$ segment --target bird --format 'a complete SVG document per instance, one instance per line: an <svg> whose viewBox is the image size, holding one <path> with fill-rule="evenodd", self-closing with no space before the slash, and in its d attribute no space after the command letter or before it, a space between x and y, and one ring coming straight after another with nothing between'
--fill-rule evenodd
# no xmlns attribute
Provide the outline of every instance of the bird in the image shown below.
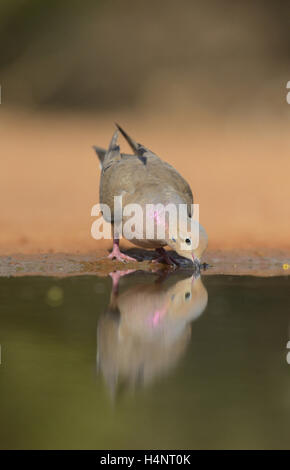
<svg viewBox="0 0 290 470"><path fill-rule="evenodd" d="M100 202L108 206L110 210L110 217L103 215L104 219L115 227L119 223L129 219L122 213L114 213L114 196L121 196L123 207L127 204L138 204L145 210L146 205L151 204L173 205L177 207L181 204L186 205L187 211L179 221L179 228L174 237L168 230L168 220L162 222L165 227L165 232L163 238L153 237L149 238L145 236L145 228L140 236L131 236L130 241L135 245L144 248L155 249L159 256L155 261L177 266L179 262L164 249L167 245L179 255L190 260L197 267L201 265L201 257L208 245L208 238L205 230L200 223L197 228L199 232L199 243L196 248L194 241L194 234L189 232L188 227L192 220L193 195L188 183L177 170L146 147L130 137L120 125L116 123L116 129L107 150L97 146L93 147L98 156L101 168L100 185ZM126 233L117 233L114 229L113 250L107 257L128 263L137 260L125 254L120 251L119 243L122 236L126 238ZM118 143L119 132L123 136L133 151L133 154L121 153ZM154 211L154 230L162 223ZM146 220L144 219L144 226L146 229Z"/></svg>

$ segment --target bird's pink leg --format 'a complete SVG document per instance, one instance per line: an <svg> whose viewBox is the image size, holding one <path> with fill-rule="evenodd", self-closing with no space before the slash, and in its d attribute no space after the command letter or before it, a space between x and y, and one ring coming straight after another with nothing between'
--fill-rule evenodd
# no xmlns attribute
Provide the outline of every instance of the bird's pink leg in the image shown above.
<svg viewBox="0 0 290 470"><path fill-rule="evenodd" d="M115 295L118 294L118 290L120 278L129 274L136 271L135 269L128 269L130 270L122 271L117 271L109 273L110 276L112 280L112 291Z"/></svg>
<svg viewBox="0 0 290 470"><path fill-rule="evenodd" d="M151 262L156 263L163 263L167 264L171 266L179 266L179 263L170 256L164 248L158 248L156 250L159 255L156 259Z"/></svg>
<svg viewBox="0 0 290 470"><path fill-rule="evenodd" d="M114 237L113 245L113 249L111 253L108 256L109 259L115 259L118 261L126 262L127 261L135 261L137 260L133 258L120 252L119 245L119 239L115 239Z"/></svg>

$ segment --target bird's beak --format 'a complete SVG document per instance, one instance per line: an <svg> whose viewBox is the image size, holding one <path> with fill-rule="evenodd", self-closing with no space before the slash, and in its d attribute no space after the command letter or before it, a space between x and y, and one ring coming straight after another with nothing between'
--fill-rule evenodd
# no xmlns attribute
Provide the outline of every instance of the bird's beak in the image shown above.
<svg viewBox="0 0 290 470"><path fill-rule="evenodd" d="M193 263L194 267L199 270L200 270L200 268L201 264L199 258L198 258L193 255L192 254Z"/></svg>

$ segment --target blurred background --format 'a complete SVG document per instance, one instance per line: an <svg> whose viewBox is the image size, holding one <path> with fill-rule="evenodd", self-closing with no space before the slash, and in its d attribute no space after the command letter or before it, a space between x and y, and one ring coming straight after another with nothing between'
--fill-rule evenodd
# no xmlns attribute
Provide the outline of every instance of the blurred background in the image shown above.
<svg viewBox="0 0 290 470"><path fill-rule="evenodd" d="M130 134L172 164L188 179L200 209L201 221L209 233L210 249L253 249L259 252L264 249L290 250L290 219L289 215L290 177L289 138L290 106L287 102L287 84L290 79L290 7L288 1L254 1L234 2L227 0L164 1L60 0L2 0L0 6L1 163L0 182L0 254L52 251L87 251L96 249L101 245L90 237L91 208L98 200L99 167L91 147L94 143L106 147L112 134L114 121L118 121Z"/></svg>

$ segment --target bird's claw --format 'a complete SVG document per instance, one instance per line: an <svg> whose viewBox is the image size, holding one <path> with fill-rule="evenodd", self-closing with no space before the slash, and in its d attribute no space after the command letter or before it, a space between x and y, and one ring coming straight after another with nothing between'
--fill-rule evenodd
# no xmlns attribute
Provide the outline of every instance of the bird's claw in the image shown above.
<svg viewBox="0 0 290 470"><path fill-rule="evenodd" d="M162 248L156 250L159 254L159 255L156 259L152 260L152 263L158 263L165 264L175 269L177 267L181 265L171 256L167 253L167 251Z"/></svg>
<svg viewBox="0 0 290 470"><path fill-rule="evenodd" d="M113 251L108 255L108 259L110 259L122 262L123 263L134 262L138 261L136 259L122 253L121 252L117 253Z"/></svg>

